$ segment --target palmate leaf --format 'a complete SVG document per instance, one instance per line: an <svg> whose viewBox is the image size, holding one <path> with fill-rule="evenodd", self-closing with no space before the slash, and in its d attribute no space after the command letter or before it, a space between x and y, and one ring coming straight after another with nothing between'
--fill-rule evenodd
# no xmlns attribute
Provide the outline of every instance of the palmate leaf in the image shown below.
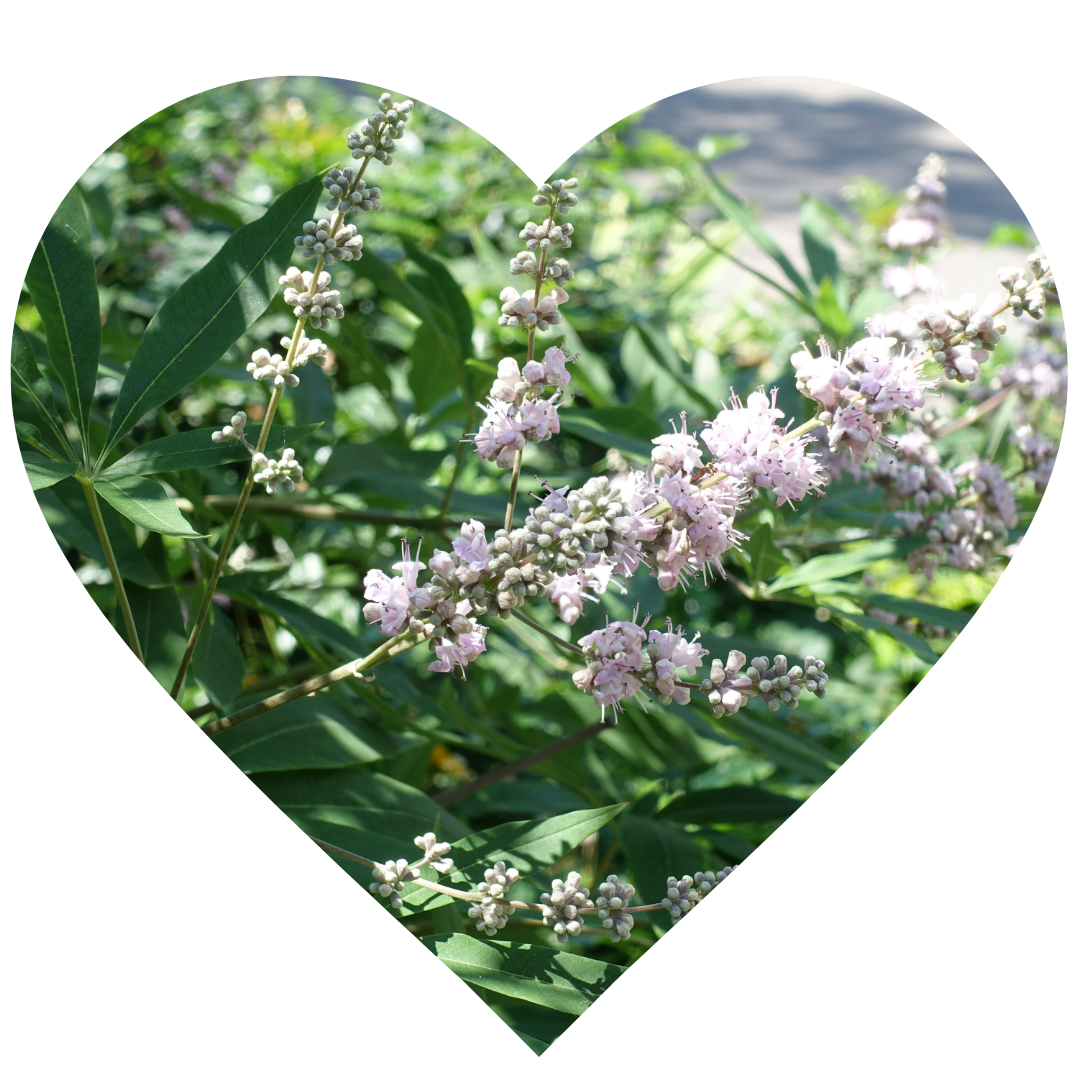
<svg viewBox="0 0 1080 1080"><path fill-rule="evenodd" d="M136 476L99 477L94 480L94 489L120 513L136 524L152 532L186 538L196 538L205 536L191 527L160 483L148 477Z"/></svg>
<svg viewBox="0 0 1080 1080"><path fill-rule="evenodd" d="M103 456L149 411L159 406L212 368L236 341L265 311L279 287L278 279L290 261L294 238L300 231L322 182L318 176L302 181L276 199L261 218L233 232L215 256L166 300L143 334L118 395Z"/></svg>
<svg viewBox="0 0 1080 1080"><path fill-rule="evenodd" d="M66 196L53 216L36 248L26 275L26 283L44 328L51 363L66 393L68 405L86 445L90 411L93 400L101 342L101 319L94 257L92 252L89 222L77 189L73 188Z"/></svg>

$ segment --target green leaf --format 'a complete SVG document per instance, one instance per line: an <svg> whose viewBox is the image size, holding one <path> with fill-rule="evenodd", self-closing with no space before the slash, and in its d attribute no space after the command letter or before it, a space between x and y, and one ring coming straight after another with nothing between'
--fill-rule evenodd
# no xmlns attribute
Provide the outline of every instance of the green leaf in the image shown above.
<svg viewBox="0 0 1080 1080"><path fill-rule="evenodd" d="M238 441L216 445L210 437L216 429L204 428L167 436L146 442L119 459L100 474L101 479L181 471L190 468L206 468L228 463L249 460L249 451ZM286 446L293 446L322 426L316 423L295 427L276 426L272 428L267 447L267 454L277 453Z"/></svg>
<svg viewBox="0 0 1080 1080"><path fill-rule="evenodd" d="M703 171L709 183L710 194L715 204L724 216L738 224L759 249L773 260L806 301L810 302L813 298L812 290L801 273L797 270L772 237L764 230L748 207L724 186L707 165Z"/></svg>
<svg viewBox="0 0 1080 1080"><path fill-rule="evenodd" d="M290 390L289 396L293 405L294 417L298 425L315 425L328 424L332 427L336 412L336 403L333 387L326 374L315 364L308 364L302 370L299 384Z"/></svg>
<svg viewBox="0 0 1080 1080"><path fill-rule="evenodd" d="M928 625L937 626L958 632L962 631L972 617L970 613L941 607L921 601L880 592L852 583L834 582L818 591L823 595L831 594L849 596L874 607L917 619Z"/></svg>
<svg viewBox="0 0 1080 1080"><path fill-rule="evenodd" d="M170 588L149 588L130 583L125 587L140 642L143 648L146 667L163 688L171 688L186 646L183 619L176 591ZM111 621L118 634L126 641L126 628L118 603L111 613ZM116 545L115 536L110 533L110 540Z"/></svg>
<svg viewBox="0 0 1080 1080"><path fill-rule="evenodd" d="M414 451L398 443L369 442L358 444L338 444L319 475L319 486L340 484L350 481L358 481L364 488L381 477L399 485L402 477L425 481L439 466L446 456L444 451Z"/></svg>
<svg viewBox="0 0 1080 1080"><path fill-rule="evenodd" d="M38 244L26 274L26 284L42 321L48 345L50 361L65 391L69 407L86 444L90 411L93 400L101 342L101 316L88 218L77 189L73 188L64 198Z"/></svg>
<svg viewBox="0 0 1080 1080"><path fill-rule="evenodd" d="M301 769L333 769L371 762L396 755L400 748L390 734L367 723L326 695L299 699L215 737L215 743L245 772L276 772Z"/></svg>
<svg viewBox="0 0 1080 1080"><path fill-rule="evenodd" d="M713 719L713 723L722 730L761 753L781 767L810 780L826 781L840 765L830 754L809 738L795 733L783 727L764 709L759 712L744 708L737 713Z"/></svg>
<svg viewBox="0 0 1080 1080"><path fill-rule="evenodd" d="M74 548L103 568L107 562L99 542L83 489L75 479L64 479L49 490L37 492L37 499L42 512L54 535L62 546ZM171 583L150 562L125 528L125 519L104 501L99 507L123 580L153 587Z"/></svg>
<svg viewBox="0 0 1080 1080"><path fill-rule="evenodd" d="M48 380L41 372L37 364L32 344L27 335L16 325L13 330L11 361L12 375L12 386L18 388L30 399L60 446L72 461L76 456L66 435L63 421L57 412L52 392Z"/></svg>
<svg viewBox="0 0 1080 1080"><path fill-rule="evenodd" d="M645 904L659 902L666 893L668 876L681 877L705 869L706 854L685 831L668 822L651 819L628 813L619 820L619 832L623 852L628 864L629 875L636 888L634 903Z"/></svg>
<svg viewBox="0 0 1080 1080"><path fill-rule="evenodd" d="M830 279L825 279L819 287L819 294L814 304L814 311L824 331L836 342L843 342L853 330L853 324L846 311L841 297Z"/></svg>
<svg viewBox="0 0 1080 1080"><path fill-rule="evenodd" d="M450 316L457 338L458 347L461 357L468 357L472 351L472 338L474 323L471 307L461 288L447 267L437 258L420 250L408 238L403 238L403 243L410 260L424 271L430 284L430 291L425 292L429 299L433 299Z"/></svg>
<svg viewBox="0 0 1080 1080"><path fill-rule="evenodd" d="M803 246L813 279L819 285L827 278L836 285L841 279L841 270L836 250L832 240L832 226L830 220L822 210L820 201L808 195L804 195L801 203L800 220Z"/></svg>
<svg viewBox="0 0 1080 1080"><path fill-rule="evenodd" d="M101 183L92 189L87 187L80 182L76 185L94 225L103 239L107 240L111 239L115 215L110 202L105 184Z"/></svg>
<svg viewBox="0 0 1080 1080"><path fill-rule="evenodd" d="M919 536L865 542L857 547L839 553L816 556L800 566L784 574L768 585L764 591L768 594L774 594L784 590L845 577L884 559L901 557L927 543L926 536Z"/></svg>
<svg viewBox="0 0 1080 1080"><path fill-rule="evenodd" d="M525 1036L528 1045L546 1048L552 1045L577 1019L572 1015L559 1012L525 1001L504 996L471 983L471 990L488 1008L519 1036ZM433 931L434 936L441 931Z"/></svg>
<svg viewBox="0 0 1080 1080"><path fill-rule="evenodd" d="M503 824L454 842L452 846L452 855L456 868L471 884L481 881L483 870L499 860L527 875L549 867L619 814L626 804L609 806L576 811L555 817Z"/></svg>
<svg viewBox="0 0 1080 1080"><path fill-rule="evenodd" d="M234 232L209 262L180 286L165 302L144 331L119 392L104 454L147 412L158 407L212 368L233 344L263 314L279 288L278 279L290 262L294 237L300 232L322 180L318 175L301 182L276 199L261 218Z"/></svg>
<svg viewBox="0 0 1080 1080"><path fill-rule="evenodd" d="M892 637L930 665L936 664L939 657L926 641L895 625L870 617L843 611L825 603L824 606L841 618L849 621L865 630L879 630Z"/></svg>
<svg viewBox="0 0 1080 1080"><path fill-rule="evenodd" d="M716 824L767 823L784 820L802 805L800 801L757 787L732 785L719 788L694 791L681 795L658 812L657 817L672 821L690 824Z"/></svg>
<svg viewBox="0 0 1080 1080"><path fill-rule="evenodd" d="M548 1049L550 1045L523 1032L513 1029L515 1033L526 1045L530 1049L534 1051L538 1056L543 1054L544 1051Z"/></svg>
<svg viewBox="0 0 1080 1080"><path fill-rule="evenodd" d="M191 527L160 483L147 477L135 476L99 477L94 480L94 486L98 493L119 512L136 524L152 532L179 537L194 538L205 536Z"/></svg>
<svg viewBox="0 0 1080 1080"><path fill-rule="evenodd" d="M605 448L613 448L642 460L651 460L652 445L641 437L651 439L657 431L657 424L644 414L625 406L609 406L589 409L569 407L560 408L560 421L561 429ZM615 428L631 427L635 434L629 434Z"/></svg>
<svg viewBox="0 0 1080 1080"><path fill-rule="evenodd" d="M743 549L749 564L752 588L756 588L760 582L767 580L786 568L789 564L787 557L774 543L772 537L772 527L767 521L756 528Z"/></svg>
<svg viewBox="0 0 1080 1080"><path fill-rule="evenodd" d="M209 625L204 625L192 659L192 673L202 686L213 703L219 707L235 700L241 694L245 667L243 655L237 642L235 629L229 617L215 604L211 603L208 615Z"/></svg>
<svg viewBox="0 0 1080 1080"><path fill-rule="evenodd" d="M420 940L456 974L465 981L502 995L527 1001L564 1013L580 1016L624 972L624 968L585 957L528 943L484 940L461 934L427 936Z"/></svg>
<svg viewBox="0 0 1080 1080"><path fill-rule="evenodd" d="M237 582L230 576L225 576L219 580L218 590L242 600L251 606L279 620L296 636L307 641L321 642L346 657L359 657L366 651L360 640L343 627L309 608L273 591L251 592L243 581Z"/></svg>
<svg viewBox="0 0 1080 1080"><path fill-rule="evenodd" d="M78 464L74 462L55 461L37 453L24 451L21 456L33 490L38 490L49 487L67 477L74 475L78 468Z"/></svg>
<svg viewBox="0 0 1080 1080"><path fill-rule="evenodd" d="M409 387L413 394L417 413L428 413L434 405L453 391L460 382L458 368L460 356L448 335L430 323L423 323L417 330L409 354L411 362L408 378Z"/></svg>

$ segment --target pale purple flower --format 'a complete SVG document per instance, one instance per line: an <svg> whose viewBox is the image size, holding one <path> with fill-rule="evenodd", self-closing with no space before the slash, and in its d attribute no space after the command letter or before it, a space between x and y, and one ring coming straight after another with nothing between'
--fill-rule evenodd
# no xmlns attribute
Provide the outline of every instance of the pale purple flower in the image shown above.
<svg viewBox="0 0 1080 1080"><path fill-rule="evenodd" d="M642 682L637 676L645 664L642 648L647 636L644 628L631 621L617 621L580 639L578 643L584 650L589 666L573 674L573 680L578 689L591 694L603 713L609 705L618 713L622 701L641 690Z"/></svg>
<svg viewBox="0 0 1080 1080"><path fill-rule="evenodd" d="M850 451L853 461L857 464L863 464L871 460L877 452L877 443L883 436L883 424L866 412L860 401L837 409L833 415L832 422L829 428L829 447L834 450L846 447Z"/></svg>
<svg viewBox="0 0 1080 1080"><path fill-rule="evenodd" d="M452 547L464 565L473 570L482 571L486 570L489 557L489 551L485 533L485 526L480 522L474 519L461 525L460 529L461 535L453 541Z"/></svg>
<svg viewBox="0 0 1080 1080"><path fill-rule="evenodd" d="M688 640L682 635L682 627L673 628L669 619L666 631L653 630L649 632L647 651L652 666L652 678L647 680L663 704L673 700L679 704L688 704L690 697L690 688L675 685L677 669L683 669L692 677L708 652L697 643L700 634L695 634L694 639Z"/></svg>
<svg viewBox="0 0 1080 1080"><path fill-rule="evenodd" d="M681 414L682 428L681 432L676 429L672 419L673 433L662 435L652 440L655 447L651 455L654 465L669 473L682 472L691 474L702 468L703 463L697 433L687 433L687 421L685 412Z"/></svg>
<svg viewBox="0 0 1080 1080"><path fill-rule="evenodd" d="M929 293L942 287L941 280L927 266L915 263L914 267L892 265L883 267L881 273L883 287L899 299L903 299L917 290Z"/></svg>
<svg viewBox="0 0 1080 1080"><path fill-rule="evenodd" d="M498 321L499 325L513 328L534 326L542 331L562 320L557 308L569 299L569 294L561 288L555 288L536 301L535 290L529 290L521 294L511 287L506 287L500 294L499 298L502 303L502 313Z"/></svg>
<svg viewBox="0 0 1080 1080"><path fill-rule="evenodd" d="M414 607L410 597L417 588L418 572L425 567L423 563L411 560L409 546L404 542L401 562L394 564L393 569L398 570L401 576L390 578L380 569L369 570L364 579L365 597L369 602L363 609L365 620L369 623L378 622L382 636L392 637L400 631Z"/></svg>
<svg viewBox="0 0 1080 1080"><path fill-rule="evenodd" d="M492 400L490 405L479 405L485 412L485 418L478 432L473 439L478 456L482 460L494 460L500 468L512 468L516 452L524 448L526 441L515 405Z"/></svg>
<svg viewBox="0 0 1080 1080"><path fill-rule="evenodd" d="M498 363L497 378L492 387L490 397L495 400L507 403L515 403L518 399L518 386L522 381L522 376L517 363L513 358L504 358Z"/></svg>
<svg viewBox="0 0 1080 1080"><path fill-rule="evenodd" d="M449 673L456 667L460 667L464 679L464 668L486 650L486 640L487 627L476 623L475 619L469 619L469 629L457 635L457 640L453 642L444 637L436 642L434 650L437 659L428 665L428 670L435 672Z"/></svg>
<svg viewBox="0 0 1080 1080"><path fill-rule="evenodd" d="M554 346L546 350L543 359L543 367L545 375L545 381L547 385L565 386L569 384L571 377L566 368L566 364L570 359L561 348Z"/></svg>
<svg viewBox="0 0 1080 1080"><path fill-rule="evenodd" d="M835 408L851 380L850 374L843 365L840 357L833 357L827 342L822 338L819 342L819 356L814 356L803 342L802 350L791 355L791 362L796 371L796 382L798 390L805 396L820 403L827 411Z"/></svg>

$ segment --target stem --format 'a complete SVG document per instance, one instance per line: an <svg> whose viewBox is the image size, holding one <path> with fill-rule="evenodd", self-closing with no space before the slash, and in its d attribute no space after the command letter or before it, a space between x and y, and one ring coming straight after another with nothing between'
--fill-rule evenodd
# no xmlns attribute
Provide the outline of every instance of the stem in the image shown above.
<svg viewBox="0 0 1080 1080"><path fill-rule="evenodd" d="M528 616L524 614L518 609L511 609L511 615L515 617L530 627L577 656L584 656L584 650L575 644L561 638Z"/></svg>
<svg viewBox="0 0 1080 1080"><path fill-rule="evenodd" d="M960 417L953 420L946 424L934 434L935 439L944 437L962 429L977 421L1000 406L1016 391L1017 387L1013 385L999 391L977 406L970 409Z"/></svg>
<svg viewBox="0 0 1080 1080"><path fill-rule="evenodd" d="M515 454L511 483L504 525L505 529L508 533L511 529L517 494L522 460L522 451L518 450Z"/></svg>
<svg viewBox="0 0 1080 1080"><path fill-rule="evenodd" d="M574 732L570 735L555 741L512 762L496 767L473 781L436 796L434 800L439 806L446 806L529 768L536 764L585 742L595 737L612 726L601 721Z"/></svg>
<svg viewBox="0 0 1080 1080"><path fill-rule="evenodd" d="M294 679L306 677L316 670L318 665L313 661L307 661L279 675L266 676L243 688L244 693L257 693L291 681ZM197 719L212 712L216 711L216 706L209 702L189 711L188 716L193 719ZM243 610L240 605L234 603L234 611Z"/></svg>
<svg viewBox="0 0 1080 1080"><path fill-rule="evenodd" d="M91 481L76 473L76 478L82 485L102 548L110 571L127 632L130 646L140 663L145 663L131 609L123 582L99 507L96 491Z"/></svg>
<svg viewBox="0 0 1080 1080"><path fill-rule="evenodd" d="M360 673L410 649L426 639L423 635L406 630L389 639L367 656L347 663L321 676L311 679L244 709L213 722L201 728L206 734L213 736L290 702L313 693L337 682Z"/></svg>
<svg viewBox="0 0 1080 1080"><path fill-rule="evenodd" d="M212 601L214 590L224 568L242 516L254 484L255 468L253 463L250 468L224 540L221 545L215 565L207 582L201 606L191 631L185 651L171 691L172 698L177 699L181 690ZM260 454L265 448L276 411L284 388L275 386L262 425L256 451ZM300 318L297 323L288 357L290 361L295 353L305 318Z"/></svg>

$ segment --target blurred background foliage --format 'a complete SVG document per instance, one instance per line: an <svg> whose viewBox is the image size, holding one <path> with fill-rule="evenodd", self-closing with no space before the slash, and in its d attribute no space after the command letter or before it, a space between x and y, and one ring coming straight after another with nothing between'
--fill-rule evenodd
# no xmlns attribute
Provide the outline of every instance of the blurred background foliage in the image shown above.
<svg viewBox="0 0 1080 1080"><path fill-rule="evenodd" d="M779 510L762 495L739 520L751 540L729 560L729 579L668 594L640 576L625 597L611 591L573 627L573 638L640 608L696 631L714 658L733 650L827 660L829 696L773 715L755 700L735 716L715 721L704 707L628 707L618 727L500 783L470 788L478 776L597 720L595 705L569 681L577 664L522 622L496 620L467 680L428 673L421 649L377 669L374 682L340 684L222 734L216 742L263 791L314 836L378 859L409 855L413 836L432 827L448 841L505 823L627 802L625 810L541 876L524 877L514 896L535 900L552 876L578 869L591 889L610 872L635 882L640 903L659 900L667 877L739 863L852 754L918 682L993 586L1001 566L970 573L943 567L931 582L908 572L899 523L880 490L845 476L826 498ZM281 404L285 423L323 425L295 446L306 476L296 495L252 498L181 703L200 723L371 649L379 639L361 616L364 573L396 561L402 538L445 547L462 519L501 524L507 477L462 449L500 357L524 354L522 335L497 327L498 297L531 207L532 184L499 150L450 117L420 103L390 170L374 169L385 209L364 219L365 259L333 268L348 314L327 336L332 358L325 371L309 366ZM863 177L847 188L847 212L810 200L803 205L804 267L774 256L775 273L719 303L715 274L754 226L752 213L723 183L723 156L740 138L719 133L692 151L648 127L648 114L629 117L593 140L555 175L578 175L582 199L574 215L576 273L563 324L542 338L579 355L560 437L526 450L522 491L580 483L595 473L648 462L650 441L684 410L693 426L716 414L718 400L776 383L781 408L799 424L813 413L795 389L789 354L823 334L839 347L859 336L864 318L888 305L877 273L890 254L877 240L902 197ZM156 114L111 146L78 182L94 231L104 337L93 422L104 424L137 341L162 301L286 188L346 157L343 136L371 111L380 89L304 77L221 86ZM154 675L168 688L183 649L186 618L243 479L236 466L162 477L209 542L146 534L104 507ZM166 434L226 423L239 407L258 421L267 395L243 370L249 353L291 331L294 319L280 298L209 374L141 421L121 450ZM38 492L43 511L77 574L116 627L115 593L74 479ZM560 1009L478 989L508 1023L542 1048L574 1018ZM940 442L947 466L981 453L1013 471L1020 460L992 416ZM645 915L624 944L587 932L565 947L606 964L625 965L658 940L670 920ZM773 591L768 584L815 556L846 551L852 556L829 580ZM420 907L405 918L414 933L474 932L460 905ZM34 306L25 293L17 317L54 382ZM551 931L516 919L500 937L553 946ZM1016 355L1008 337L985 368L984 385ZM1050 436L1060 432L1061 408L1045 402L1038 421ZM1038 503L1033 487L1020 497L1018 540ZM530 614L565 636L545 604ZM33 422L31 407L16 397L16 418ZM342 862L366 887L370 871ZM935 605L944 624L918 620Z"/></svg>

